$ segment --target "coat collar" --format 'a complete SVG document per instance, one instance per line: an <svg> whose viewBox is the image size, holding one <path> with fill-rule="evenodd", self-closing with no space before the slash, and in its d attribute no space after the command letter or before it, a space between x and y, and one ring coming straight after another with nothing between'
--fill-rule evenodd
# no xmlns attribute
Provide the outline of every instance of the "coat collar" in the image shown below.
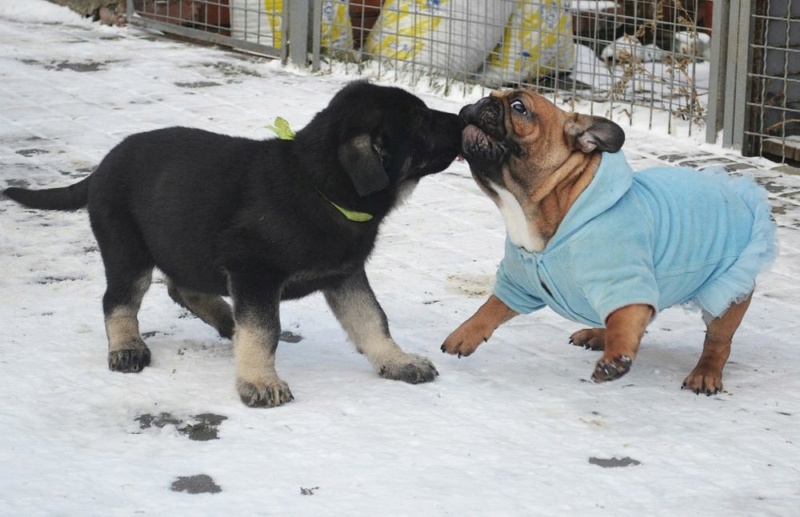
<svg viewBox="0 0 800 517"><path fill-rule="evenodd" d="M512 245L508 247L515 248L519 254L535 256L542 254L554 248L567 239L578 229L599 215L607 211L619 201L632 186L634 172L621 151L614 153L602 153L600 164L592 180L588 186L580 195L570 209L543 251L539 253L532 253Z"/></svg>

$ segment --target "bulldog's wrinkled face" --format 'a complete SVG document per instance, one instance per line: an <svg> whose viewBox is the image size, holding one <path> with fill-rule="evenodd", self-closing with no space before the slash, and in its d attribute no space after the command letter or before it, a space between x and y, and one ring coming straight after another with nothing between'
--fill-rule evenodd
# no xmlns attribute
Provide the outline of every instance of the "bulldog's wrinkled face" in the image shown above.
<svg viewBox="0 0 800 517"><path fill-rule="evenodd" d="M576 153L588 154L597 151L617 152L624 142L624 133L618 125L604 118L565 112L546 99L528 90L517 89L493 94L463 108L460 114L466 125L462 133L462 153L470 165L475 180L491 196L495 194L492 184L511 188L512 183L528 193L546 180L546 176L559 168Z"/></svg>
<svg viewBox="0 0 800 517"><path fill-rule="evenodd" d="M596 152L603 151L617 152L624 142L624 133L618 125L604 118L567 113L539 95L526 90L513 90L494 94L462 109L460 115L466 125L462 133L462 154L468 162L474 179L479 186L497 205L504 219L510 240L516 245L531 251L541 251L557 228L570 202L557 201L556 206L543 206L550 193L564 180L590 168L589 163L600 163Z"/></svg>

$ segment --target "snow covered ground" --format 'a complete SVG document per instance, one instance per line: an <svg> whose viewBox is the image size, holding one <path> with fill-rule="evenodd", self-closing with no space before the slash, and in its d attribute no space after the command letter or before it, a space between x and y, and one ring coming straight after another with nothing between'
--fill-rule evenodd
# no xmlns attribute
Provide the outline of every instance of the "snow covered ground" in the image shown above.
<svg viewBox="0 0 800 517"><path fill-rule="evenodd" d="M504 230L498 212L473 183L463 162L423 182L408 203L388 220L368 270L396 339L407 351L431 356L442 375L432 384L414 386L380 379L353 349L319 295L281 306L286 340L278 350L278 369L297 399L285 406L269 410L245 408L236 397L231 345L169 300L164 284L151 287L139 319L153 354L153 365L138 375L108 372L100 298L104 289L102 265L84 213L36 212L0 199L0 515L675 515L796 515L800 506L800 360L796 359L800 298L800 179L771 169L772 165L698 142L699 136L677 138L626 125L628 157L637 164L726 162L731 170L754 175L770 190L781 241L780 260L760 279L753 303L735 341L722 395L698 396L678 389L699 356L704 328L698 315L674 308L661 314L651 327L632 371L620 381L598 386L588 381L597 354L566 344L576 326L548 310L512 321L474 356L460 360L438 352L442 339L485 300L503 249ZM125 135L172 124L261 138L272 136L263 126L279 115L301 128L349 78L336 73L312 75L239 54L162 39L139 30L99 27L43 0L0 0L0 186L61 186L87 173ZM442 97L415 89L431 106L454 112L475 96Z"/></svg>

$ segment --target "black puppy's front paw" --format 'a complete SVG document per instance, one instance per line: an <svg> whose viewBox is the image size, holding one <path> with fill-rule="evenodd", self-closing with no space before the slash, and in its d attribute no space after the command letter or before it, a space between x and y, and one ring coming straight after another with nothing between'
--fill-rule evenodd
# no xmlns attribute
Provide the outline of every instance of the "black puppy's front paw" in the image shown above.
<svg viewBox="0 0 800 517"><path fill-rule="evenodd" d="M135 348L128 348L109 352L108 357L108 366L111 371L116 371L126 373L138 373L151 363L151 355L150 351L146 346L142 344L143 345Z"/></svg>
<svg viewBox="0 0 800 517"><path fill-rule="evenodd" d="M596 364L592 377L593 382L600 383L617 379L623 376L630 370L633 360L631 356L625 355L620 355L613 358L609 361L601 358Z"/></svg>
<svg viewBox="0 0 800 517"><path fill-rule="evenodd" d="M412 384L424 383L433 381L439 374L432 362L426 358L418 355L408 354L405 361L400 361L384 364L378 370L379 375L384 378L394 380L398 380Z"/></svg>
<svg viewBox="0 0 800 517"><path fill-rule="evenodd" d="M246 405L250 407L276 407L292 401L294 398L289 388L287 383L279 379L273 382L261 386L239 379L237 382L237 390L242 401Z"/></svg>

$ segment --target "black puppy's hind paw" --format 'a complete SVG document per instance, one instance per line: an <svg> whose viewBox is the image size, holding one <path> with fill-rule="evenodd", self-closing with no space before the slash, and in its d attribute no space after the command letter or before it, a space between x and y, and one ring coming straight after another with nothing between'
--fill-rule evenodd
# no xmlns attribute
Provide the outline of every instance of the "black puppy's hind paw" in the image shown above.
<svg viewBox="0 0 800 517"><path fill-rule="evenodd" d="M426 383L434 380L439 374L432 362L426 358L418 355L408 354L408 360L404 362L396 362L385 364L379 367L378 373L381 377L392 380L398 380L412 384Z"/></svg>
<svg viewBox="0 0 800 517"><path fill-rule="evenodd" d="M608 361L601 359L597 362L592 377L593 382L600 383L617 379L628 373L632 365L633 359L627 355L619 355Z"/></svg>

